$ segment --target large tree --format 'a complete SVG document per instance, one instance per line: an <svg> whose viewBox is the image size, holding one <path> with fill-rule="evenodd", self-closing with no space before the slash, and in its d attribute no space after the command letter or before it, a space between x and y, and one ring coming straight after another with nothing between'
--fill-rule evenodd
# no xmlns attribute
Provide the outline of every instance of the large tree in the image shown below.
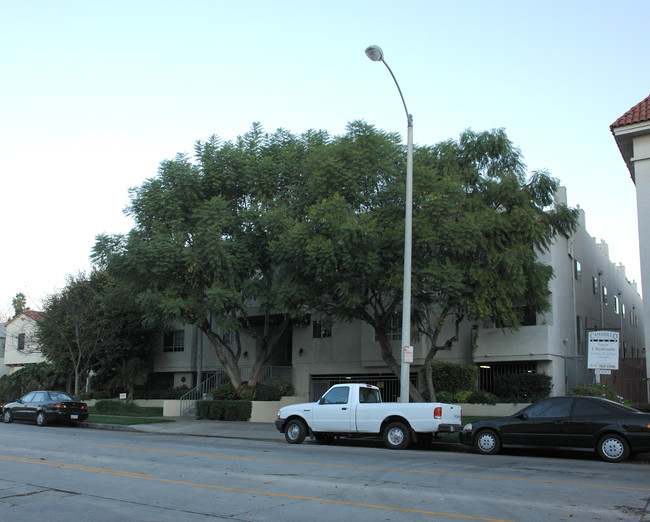
<svg viewBox="0 0 650 522"><path fill-rule="evenodd" d="M194 162L183 154L162 163L157 176L132 191L128 214L135 219L135 226L127 236L100 236L96 244L93 260L128 283L137 296L145 317L151 322L180 320L198 327L211 343L222 366L235 388L242 385L240 362L242 356L241 333L245 332L257 341L256 356L248 385L255 385L265 363L272 357L280 339L294 316L303 312L300 295L289 281L281 281L276 277L278 270L269 253L269 247L283 228L284 211L293 205L299 194L296 184L305 173L304 166L312 148L318 149L328 139L325 134L311 133L298 137L281 130L273 134L265 134L258 123L249 132L235 142L223 142L215 136L204 142L196 142Z"/></svg>
<svg viewBox="0 0 650 522"><path fill-rule="evenodd" d="M412 283L413 323L431 341L425 364L429 392L435 397L429 364L437 351L451 347L457 336L439 339L445 323L459 324L462 319L491 320L506 327L518 327L524 305L538 313L548 309L548 286L552 269L537 262L537 253L547 248L558 233L568 234L575 224L576 213L564 207L551 207L557 182L544 172L536 172L527 180L521 156L502 130L480 133L464 132L458 141L449 141L434 147L419 147L415 150ZM312 305L340 319L365 321L374 328L384 362L399 377L400 366L394 355L390 332L401 314L404 226L404 151L395 135L383 133L360 121L349 126L347 135L332 142L328 160L312 172L305 191L312 196L302 215L296 217L274 249L284 275L308 287ZM410 395L421 401L421 393L411 384Z"/></svg>
<svg viewBox="0 0 650 522"><path fill-rule="evenodd" d="M117 286L105 272L95 270L88 275L81 273L76 276L69 276L66 286L59 292L51 295L46 299L43 317L36 327L41 351L57 372L71 377L70 381L74 380L74 394L78 395L85 378L91 370L99 371L103 369L109 372L127 357L145 356L149 347L151 332L142 326L139 314L127 292Z"/></svg>

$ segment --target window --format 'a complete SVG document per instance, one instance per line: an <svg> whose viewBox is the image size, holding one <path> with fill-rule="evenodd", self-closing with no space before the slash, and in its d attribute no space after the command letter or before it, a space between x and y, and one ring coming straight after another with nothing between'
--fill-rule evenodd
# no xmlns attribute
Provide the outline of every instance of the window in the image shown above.
<svg viewBox="0 0 650 522"><path fill-rule="evenodd" d="M325 325L323 321L314 320L312 324L313 330L313 338L327 338L332 336L331 328L329 328Z"/></svg>
<svg viewBox="0 0 650 522"><path fill-rule="evenodd" d="M584 338L583 331L583 327L582 322L580 316L576 316L576 330L577 346L578 354L582 354L584 352L583 341L584 343L583 336Z"/></svg>
<svg viewBox="0 0 650 522"><path fill-rule="evenodd" d="M611 413L606 406L602 404L597 401L586 399L576 399L576 400L573 412L573 416L604 416L611 415Z"/></svg>
<svg viewBox="0 0 650 522"><path fill-rule="evenodd" d="M360 388L359 391L360 399L359 403L377 403L381 402L380 393L378 389L370 388Z"/></svg>
<svg viewBox="0 0 650 522"><path fill-rule="evenodd" d="M597 277L593 276L592 279L592 291L594 295L597 295L598 293L598 281Z"/></svg>
<svg viewBox="0 0 650 522"><path fill-rule="evenodd" d="M402 319L401 314L395 313L391 318L389 326L389 333L388 337L392 340L401 340L402 334Z"/></svg>
<svg viewBox="0 0 650 522"><path fill-rule="evenodd" d="M619 314L620 312L620 308L619 310L620 303L619 298L618 296L614 296L614 310L615 314Z"/></svg>
<svg viewBox="0 0 650 522"><path fill-rule="evenodd" d="M604 285L602 288L602 299L604 304L606 305L608 304L608 300L607 296L608 292L606 287Z"/></svg>
<svg viewBox="0 0 650 522"><path fill-rule="evenodd" d="M180 352L184 351L184 330L175 330L165 334L163 340L163 352Z"/></svg>
<svg viewBox="0 0 650 522"><path fill-rule="evenodd" d="M581 265L579 261L574 259L574 276L577 281L581 281Z"/></svg>
<svg viewBox="0 0 650 522"><path fill-rule="evenodd" d="M26 337L25 333L21 333L19 334L18 335L18 343L17 350L22 351L25 349L25 341Z"/></svg>
<svg viewBox="0 0 650 522"><path fill-rule="evenodd" d="M622 312L622 317L624 321L626 318L626 308L624 302L621 306Z"/></svg>
<svg viewBox="0 0 650 522"><path fill-rule="evenodd" d="M322 404L347 404L348 400L349 392L349 387L344 386L342 387L334 388L324 395L320 402Z"/></svg>
<svg viewBox="0 0 650 522"><path fill-rule="evenodd" d="M539 402L528 408L524 412L531 418L562 417L569 417L571 407L573 400L572 398L555 398L553 399L547 399Z"/></svg>

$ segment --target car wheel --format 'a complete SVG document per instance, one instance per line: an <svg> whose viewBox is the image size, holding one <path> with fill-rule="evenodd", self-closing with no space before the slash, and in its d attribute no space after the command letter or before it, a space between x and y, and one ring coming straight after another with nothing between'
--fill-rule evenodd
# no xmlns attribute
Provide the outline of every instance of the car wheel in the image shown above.
<svg viewBox="0 0 650 522"><path fill-rule="evenodd" d="M498 435L493 430L483 430L477 434L474 440L474 446L478 453L489 455L496 454L500 451L501 443Z"/></svg>
<svg viewBox="0 0 650 522"><path fill-rule="evenodd" d="M38 412L37 416L36 417L36 424L40 426L44 426L47 424L47 420L45 416L44 412Z"/></svg>
<svg viewBox="0 0 650 522"><path fill-rule="evenodd" d="M9 423L13 422L13 416L11 412L11 410L7 409L4 410L3 419L5 423Z"/></svg>
<svg viewBox="0 0 650 522"><path fill-rule="evenodd" d="M403 449L409 446L410 440L410 435L407 426L401 422L393 422L386 426L383 432L383 438L385 446L390 449Z"/></svg>
<svg viewBox="0 0 650 522"><path fill-rule="evenodd" d="M597 448L597 452L601 459L608 462L621 462L627 459L630 454L630 446L626 439L619 435L615 434L609 434L604 436L598 441Z"/></svg>
<svg viewBox="0 0 650 522"><path fill-rule="evenodd" d="M286 441L292 444L299 444L303 442L307 434L307 428L305 424L302 420L298 419L293 419L288 422L285 428L285 437Z"/></svg>

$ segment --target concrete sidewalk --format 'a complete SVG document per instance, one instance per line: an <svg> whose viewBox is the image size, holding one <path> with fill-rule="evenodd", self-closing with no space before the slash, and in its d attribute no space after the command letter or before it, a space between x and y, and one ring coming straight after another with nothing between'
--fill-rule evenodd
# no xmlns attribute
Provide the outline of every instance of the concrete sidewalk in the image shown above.
<svg viewBox="0 0 650 522"><path fill-rule="evenodd" d="M166 417L164 421L174 421L170 422L151 423L131 425L127 426L85 422L81 424L89 428L111 430L134 431L150 433L197 436L261 440L284 441L284 434L279 432L275 427L274 423L266 423L239 421L220 421L204 419L197 419L193 417Z"/></svg>

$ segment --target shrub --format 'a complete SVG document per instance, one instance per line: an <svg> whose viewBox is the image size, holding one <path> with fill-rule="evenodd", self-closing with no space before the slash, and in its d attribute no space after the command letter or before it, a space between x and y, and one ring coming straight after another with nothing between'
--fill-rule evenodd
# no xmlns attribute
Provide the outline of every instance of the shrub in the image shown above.
<svg viewBox="0 0 650 522"><path fill-rule="evenodd" d="M260 401L278 401L282 398L282 394L279 388L266 384L257 383L255 387L255 400Z"/></svg>
<svg viewBox="0 0 650 522"><path fill-rule="evenodd" d="M162 415L162 408L148 408L142 407L133 402L124 402L113 400L99 400L92 409L93 413L113 415L136 415L155 410L160 410L160 415Z"/></svg>
<svg viewBox="0 0 650 522"><path fill-rule="evenodd" d="M212 420L239 421L245 421L250 418L252 410L252 404L250 401L238 400L215 400L211 401L197 401L197 417L200 413L202 418L208 418Z"/></svg>
<svg viewBox="0 0 650 522"><path fill-rule="evenodd" d="M454 401L454 397L452 393L447 391L440 391L436 393L436 401L440 402L449 403L453 403ZM427 396L427 400L431 400L428 396L428 390L427 390L422 394Z"/></svg>
<svg viewBox="0 0 650 522"><path fill-rule="evenodd" d="M235 400L239 399L237 391L232 384L228 383L224 383L217 386L212 392L213 399L218 400Z"/></svg>
<svg viewBox="0 0 650 522"><path fill-rule="evenodd" d="M478 367L471 365L465 365L450 363L434 363L432 366L432 373L433 383L436 390L450 392L454 394L462 391L474 389L478 375Z"/></svg>
<svg viewBox="0 0 650 522"><path fill-rule="evenodd" d="M493 405L498 402L498 397L490 392L484 391L474 391L467 397L466 402L472 404L488 404Z"/></svg>
<svg viewBox="0 0 650 522"><path fill-rule="evenodd" d="M239 399L243 400L252 401L256 399L256 388L248 386L248 384L244 383L237 390L237 395Z"/></svg>
<svg viewBox="0 0 650 522"><path fill-rule="evenodd" d="M196 414L197 418L209 418L211 406L214 401L208 400L200 400L196 402Z"/></svg>
<svg viewBox="0 0 650 522"><path fill-rule="evenodd" d="M576 395L602 397L617 402L622 403L623 401L615 392L609 389L603 384L593 384L585 385L581 383L575 386L569 390L568 395L576 396Z"/></svg>
<svg viewBox="0 0 650 522"><path fill-rule="evenodd" d="M264 384L277 388L280 392L281 396L295 396L295 389L293 385L289 382L282 379L276 378L264 382Z"/></svg>
<svg viewBox="0 0 650 522"><path fill-rule="evenodd" d="M522 373L520 374L507 374L496 376L494 384L494 392L497 397L504 402L533 402L549 396L552 388L552 381L550 375L542 374Z"/></svg>

